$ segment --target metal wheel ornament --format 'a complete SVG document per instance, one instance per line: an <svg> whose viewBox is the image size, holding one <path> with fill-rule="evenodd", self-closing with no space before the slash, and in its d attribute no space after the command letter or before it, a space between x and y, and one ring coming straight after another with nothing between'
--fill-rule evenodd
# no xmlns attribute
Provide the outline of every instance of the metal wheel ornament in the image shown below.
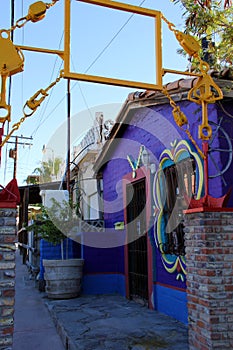
<svg viewBox="0 0 233 350"><path fill-rule="evenodd" d="M209 166L212 162L212 167L208 166L213 170L209 174L209 178L215 178L221 176L224 185L227 185L223 175L229 168L232 162L232 139L226 130L228 128L222 126L224 119L222 116L218 124L214 122L210 121L211 126L213 131L212 136L209 142L209 149L208 153L209 157ZM221 158L221 165L215 160ZM233 124L233 123L229 121L227 122L231 124L231 129ZM219 142L219 145L216 145L216 142Z"/></svg>

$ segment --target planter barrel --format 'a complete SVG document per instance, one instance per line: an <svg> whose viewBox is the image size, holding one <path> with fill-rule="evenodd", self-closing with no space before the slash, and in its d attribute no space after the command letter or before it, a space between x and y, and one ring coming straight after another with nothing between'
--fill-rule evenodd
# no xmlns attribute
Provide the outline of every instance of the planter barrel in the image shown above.
<svg viewBox="0 0 233 350"><path fill-rule="evenodd" d="M43 264L45 269L44 277L46 282L46 291L48 298L53 299L65 299L74 298L80 295L81 289L81 285L83 270L84 259L69 259L65 260L43 260Z"/></svg>

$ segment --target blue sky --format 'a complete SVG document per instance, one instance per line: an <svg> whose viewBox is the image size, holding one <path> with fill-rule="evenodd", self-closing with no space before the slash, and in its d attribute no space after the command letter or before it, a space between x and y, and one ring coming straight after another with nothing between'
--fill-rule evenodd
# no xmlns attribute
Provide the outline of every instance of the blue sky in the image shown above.
<svg viewBox="0 0 233 350"><path fill-rule="evenodd" d="M71 65L73 71L92 74L149 82L154 82L155 71L154 28L154 20L135 15L128 21L131 14L107 9L72 0ZM25 184L24 180L39 164L43 156L42 149L44 144L53 149L56 156L65 156L65 142L61 141L66 139L66 80L61 80L54 89L50 91L50 95L38 109L36 113L25 121L15 135L33 136L32 147L19 146L18 157L17 178L19 185ZM73 144L93 123L95 112L103 111L106 119L115 119L117 113L129 94L133 89L83 82L71 81L71 90L72 140ZM12 116L11 126L23 116L22 109L25 103L38 89L45 88L57 77L62 65L61 59L53 55L24 51L25 60L24 71L13 76L11 94ZM55 49L63 49L63 0L60 0L57 4L48 10L44 19L36 23L27 23L23 28L15 30L14 37L15 44ZM179 56L175 51L180 47L174 36L168 29L167 25L163 23L162 32L163 67L172 69L185 70L187 66L187 60ZM183 9L167 0L145 0L142 6L161 11L168 20L175 24L178 30L182 30L184 21L182 17ZM11 158L5 161L5 157L12 145L2 147L2 162L0 172L0 184L5 185L11 180L13 172L13 162ZM0 29L6 29L10 28L10 1L5 1L1 8ZM26 0L16 0L15 5L15 21L27 14L28 8L32 1ZM163 82L174 81L178 76L166 75ZM138 5L143 1L137 0L128 0L123 2ZM112 40L118 31L120 32L112 42ZM97 58L104 49L103 55Z"/></svg>

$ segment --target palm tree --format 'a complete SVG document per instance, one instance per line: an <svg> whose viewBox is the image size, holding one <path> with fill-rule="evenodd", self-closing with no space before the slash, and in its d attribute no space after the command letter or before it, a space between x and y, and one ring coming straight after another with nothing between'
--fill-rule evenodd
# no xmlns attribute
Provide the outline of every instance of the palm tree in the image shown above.
<svg viewBox="0 0 233 350"><path fill-rule="evenodd" d="M49 161L41 161L40 167L35 168L33 172L33 174L38 174L39 176L39 182L42 183L52 182L54 178L57 179L57 175L59 174L60 166L62 162L62 160L60 157L56 157L54 160L50 159L47 160Z"/></svg>

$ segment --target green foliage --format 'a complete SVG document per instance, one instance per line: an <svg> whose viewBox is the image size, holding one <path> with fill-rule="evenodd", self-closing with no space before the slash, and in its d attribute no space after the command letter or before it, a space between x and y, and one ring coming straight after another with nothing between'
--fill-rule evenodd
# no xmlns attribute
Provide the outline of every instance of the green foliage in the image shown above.
<svg viewBox="0 0 233 350"><path fill-rule="evenodd" d="M65 237L65 236L61 231L53 222L50 218L47 211L44 206L41 206L41 213L37 215L37 219L33 224L26 227L27 231L34 231L34 235L35 234L45 240L55 245L59 244Z"/></svg>
<svg viewBox="0 0 233 350"><path fill-rule="evenodd" d="M38 184L39 182L39 176L35 175L28 175L27 179L23 180L28 184Z"/></svg>
<svg viewBox="0 0 233 350"><path fill-rule="evenodd" d="M71 203L67 203L65 200L61 203L52 198L52 207L46 208L41 204L41 213L37 215L37 220L31 225L25 228L29 231L33 231L42 238L51 243L55 245L60 243L62 240L71 235L72 231L78 224L78 219L75 213L75 206Z"/></svg>
<svg viewBox="0 0 233 350"><path fill-rule="evenodd" d="M60 157L56 157L54 160L50 159L47 160L49 161L41 161L40 165L41 166L34 169L33 173L35 173L39 175L39 181L40 183L44 183L51 182L54 175L56 179L59 172L61 163L62 163L62 159Z"/></svg>
<svg viewBox="0 0 233 350"><path fill-rule="evenodd" d="M210 42L206 51L210 56L210 67L218 70L232 66L233 58L233 29L232 25L233 17L233 9L231 1L207 0L209 1L197 0L175 0L174 3L183 5L184 11L183 15L185 18L185 32L194 36L200 40L205 37ZM204 55L203 51L201 54Z"/></svg>

